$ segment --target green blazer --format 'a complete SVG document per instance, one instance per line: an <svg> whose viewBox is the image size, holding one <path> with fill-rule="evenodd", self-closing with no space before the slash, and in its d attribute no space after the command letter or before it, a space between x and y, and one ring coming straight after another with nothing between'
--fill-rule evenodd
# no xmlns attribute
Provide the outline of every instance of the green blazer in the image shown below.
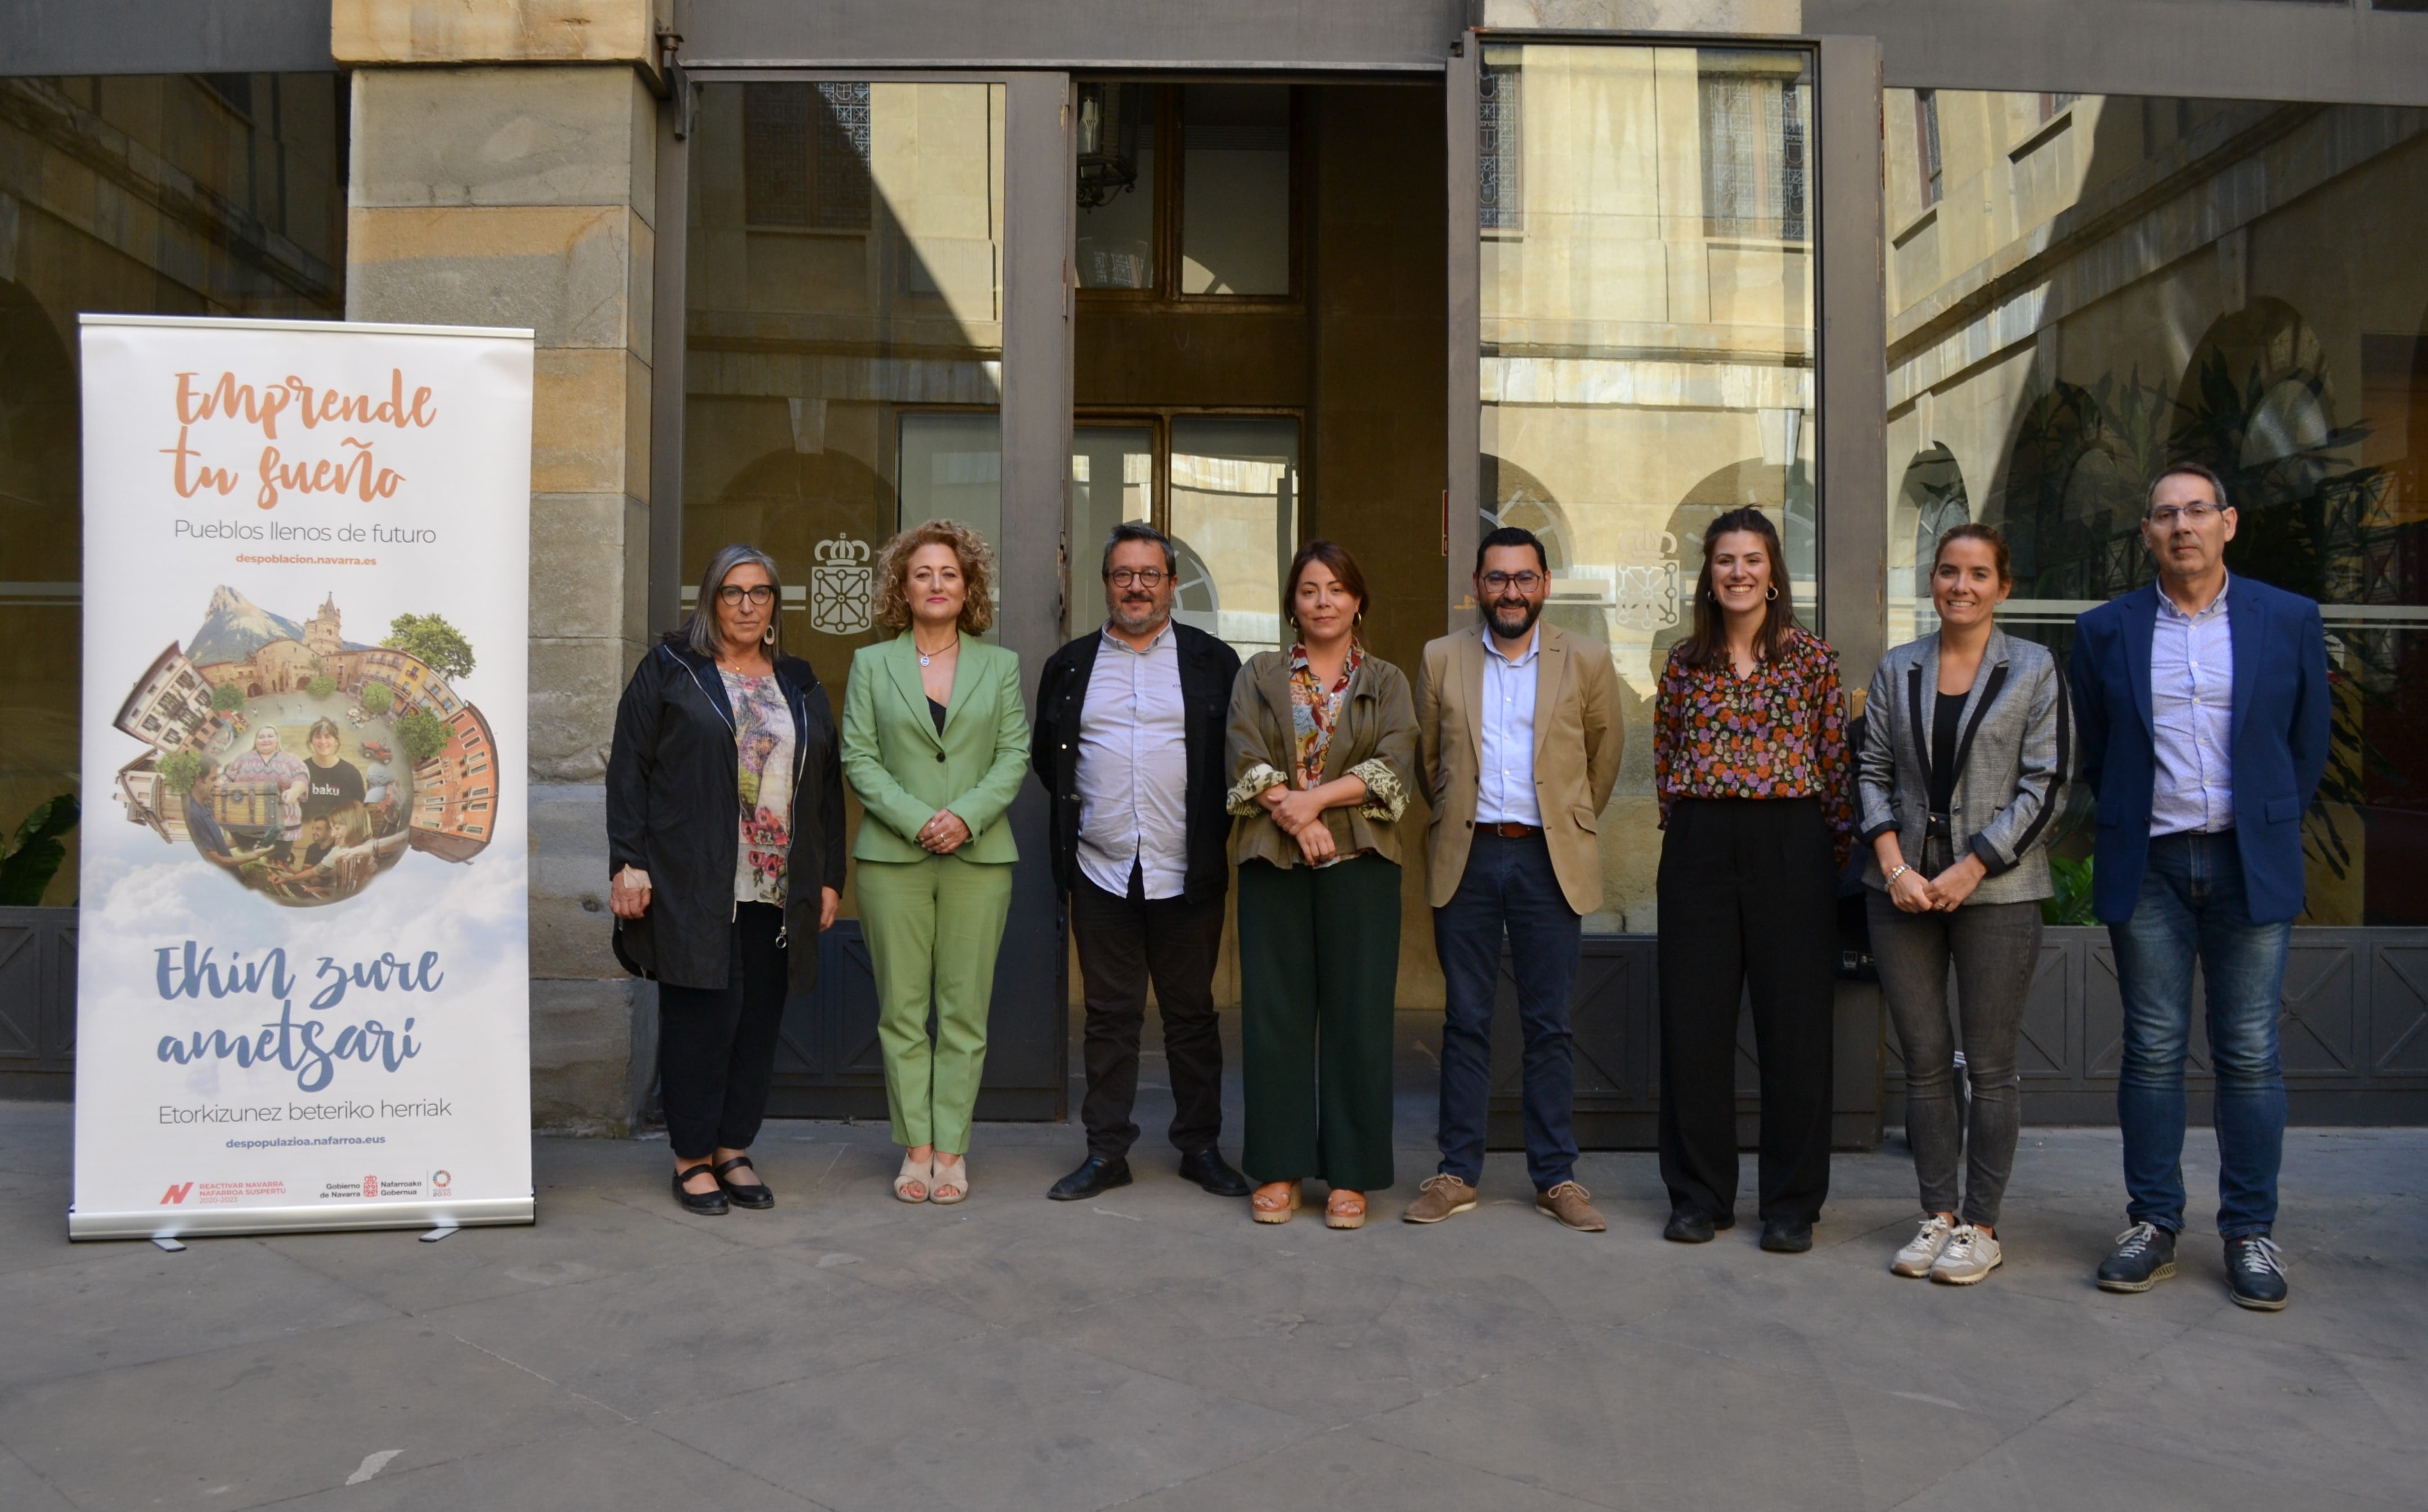
<svg viewBox="0 0 2428 1512"><path fill-rule="evenodd" d="M1025 777L1030 741L1016 652L961 634L956 677L941 737L930 714L910 633L858 649L848 676L842 731L842 765L846 780L866 809L852 855L861 862L919 862L929 856L914 838L939 810L949 810L967 825L973 837L954 854L976 863L1009 863L1018 858L1013 833L1003 818Z"/></svg>

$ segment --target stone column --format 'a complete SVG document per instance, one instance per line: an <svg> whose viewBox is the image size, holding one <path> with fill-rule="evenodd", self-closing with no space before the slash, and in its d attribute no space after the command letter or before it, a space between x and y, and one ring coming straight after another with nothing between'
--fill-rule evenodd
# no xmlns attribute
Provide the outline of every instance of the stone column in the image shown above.
<svg viewBox="0 0 2428 1512"><path fill-rule="evenodd" d="M533 1113L539 1127L617 1134L630 1126L654 1059L655 990L622 974L609 949L602 778L617 695L647 641L652 265L656 134L656 32L668 0L334 0L334 56L353 70L346 304L350 320L532 327L537 334L532 489L530 754Z"/></svg>

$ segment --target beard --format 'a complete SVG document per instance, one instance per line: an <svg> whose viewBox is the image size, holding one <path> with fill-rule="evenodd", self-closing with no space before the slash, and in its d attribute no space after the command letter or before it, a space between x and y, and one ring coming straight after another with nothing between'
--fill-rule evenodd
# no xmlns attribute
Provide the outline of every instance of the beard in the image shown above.
<svg viewBox="0 0 2428 1512"><path fill-rule="evenodd" d="M1494 600L1485 605L1485 616L1489 627L1496 635L1503 639L1516 639L1525 636L1538 621L1545 605L1532 600L1521 600L1516 603ZM1509 621L1512 614L1518 617L1514 626Z"/></svg>
<svg viewBox="0 0 2428 1512"><path fill-rule="evenodd" d="M1140 600L1124 599L1115 601L1111 608L1111 616L1116 626L1124 633L1129 634L1144 634L1158 628L1168 616L1167 609L1151 599Z"/></svg>

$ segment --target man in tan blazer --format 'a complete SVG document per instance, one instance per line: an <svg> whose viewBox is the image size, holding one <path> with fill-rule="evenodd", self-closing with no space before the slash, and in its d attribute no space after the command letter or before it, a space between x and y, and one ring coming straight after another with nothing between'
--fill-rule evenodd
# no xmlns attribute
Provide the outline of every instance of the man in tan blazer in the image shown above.
<svg viewBox="0 0 2428 1512"><path fill-rule="evenodd" d="M1575 1229L1599 1233L1607 1225L1571 1173L1577 1155L1572 1125L1573 1075L1569 1003L1579 964L1583 916L1601 907L1602 873L1596 831L1616 777L1622 742L1615 671L1605 648L1539 621L1550 588L1548 562L1539 539L1525 530L1504 526L1483 537L1472 581L1485 623L1432 641L1425 649L1417 699L1421 780L1433 811L1427 855L1436 948L1447 989L1439 1093L1439 1167L1403 1216L1426 1224L1474 1208L1485 1151L1492 1017L1504 935L1512 956L1523 1038L1523 1134L1538 1209Z"/></svg>

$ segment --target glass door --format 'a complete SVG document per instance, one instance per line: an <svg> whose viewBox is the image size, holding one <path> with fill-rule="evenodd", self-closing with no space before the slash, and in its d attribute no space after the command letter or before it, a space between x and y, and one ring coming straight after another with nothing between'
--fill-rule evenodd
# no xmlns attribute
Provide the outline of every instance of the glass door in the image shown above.
<svg viewBox="0 0 2428 1512"><path fill-rule="evenodd" d="M1586 929L1603 934L1652 932L1659 839L1651 762L1651 700L1668 648L1690 633L1703 528L1721 512L1751 503L1764 509L1782 533L1796 608L1809 626L1816 612L1813 54L1803 49L1546 43L1484 43L1474 68L1476 362L1477 531L1522 525L1544 540L1553 582L1549 621L1607 647L1620 682L1627 751L1618 786L1600 823L1606 899ZM1451 562L1456 600L1470 564Z"/></svg>
<svg viewBox="0 0 2428 1512"><path fill-rule="evenodd" d="M1068 364L1058 273L1069 252L1068 202L1049 174L1029 173L1027 198L1007 189L1024 168L1064 157L1066 78L1058 74L1010 74L995 78L771 73L699 77L679 154L682 222L660 239L681 271L681 347L657 352L662 394L679 372L681 425L658 477L679 476L681 609L691 610L704 566L728 542L755 544L776 558L783 583L783 649L811 662L839 715L855 651L887 634L876 621L878 553L902 527L945 518L973 526L995 550L993 640L1017 651L1031 678L1056 642L1053 554L1062 525ZM1063 1110L1064 1027L1058 1006L1061 953L1046 868L1042 803L1026 795L1011 810L1024 869L998 967L980 1118L1053 1118ZM787 1116L878 1116L884 1107L872 974L859 927L856 887L846 883L839 926L821 939L821 984L787 1007L772 1110ZM1026 372L1029 393L1009 394L1008 367ZM851 836L866 816L846 796Z"/></svg>

